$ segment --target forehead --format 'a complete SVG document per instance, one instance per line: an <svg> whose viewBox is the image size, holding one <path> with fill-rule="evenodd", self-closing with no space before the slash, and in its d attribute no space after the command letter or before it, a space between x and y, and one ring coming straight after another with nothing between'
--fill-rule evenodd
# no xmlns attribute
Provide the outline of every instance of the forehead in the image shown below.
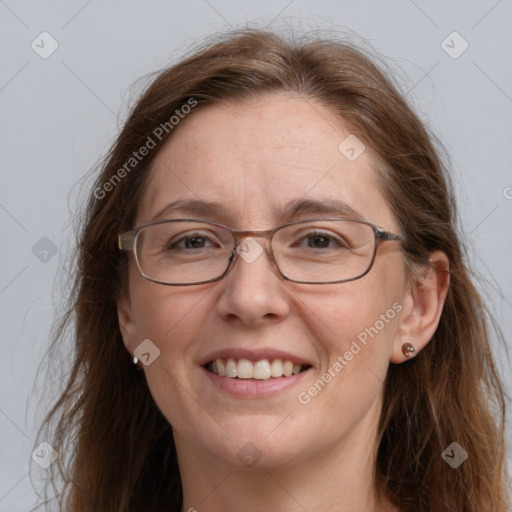
<svg viewBox="0 0 512 512"><path fill-rule="evenodd" d="M222 221L236 228L253 229L266 229L275 224L279 213L293 201L306 200L345 203L367 220L388 227L396 226L379 187L376 168L378 163L367 147L357 158L352 157L363 148L342 120L316 101L285 92L260 98L250 103L215 104L198 111L181 121L176 131L156 156L149 172L147 188L139 208L137 224L150 220L169 203L184 200L222 204ZM207 210L197 212L202 219L209 214ZM164 213L166 217L173 216L171 210Z"/></svg>

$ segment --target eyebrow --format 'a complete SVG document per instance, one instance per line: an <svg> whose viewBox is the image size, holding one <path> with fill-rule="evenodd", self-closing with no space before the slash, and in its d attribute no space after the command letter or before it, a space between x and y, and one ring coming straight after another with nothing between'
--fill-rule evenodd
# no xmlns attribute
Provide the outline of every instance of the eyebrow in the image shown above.
<svg viewBox="0 0 512 512"><path fill-rule="evenodd" d="M278 208L272 207L272 211L275 217L281 220L279 222L287 222L296 217L307 215L326 215L335 217L339 216L362 220L365 220L362 214L342 200L332 199L302 199L289 201L283 208ZM168 218L169 214L178 214L189 215L195 218L213 218L219 221L233 218L234 216L223 203L212 201L205 201L198 199L181 199L169 203L154 216L151 221Z"/></svg>

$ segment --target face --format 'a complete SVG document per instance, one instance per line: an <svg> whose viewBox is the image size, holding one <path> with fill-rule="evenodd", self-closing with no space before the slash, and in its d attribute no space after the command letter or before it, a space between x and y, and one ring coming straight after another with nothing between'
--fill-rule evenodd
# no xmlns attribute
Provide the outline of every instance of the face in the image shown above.
<svg viewBox="0 0 512 512"><path fill-rule="evenodd" d="M160 349L160 355L144 369L153 398L172 426L179 455L194 454L213 463L243 467L251 456L260 458L259 466L269 468L332 453L355 441L369 443L379 418L383 382L390 362L407 286L399 242L381 243L371 272L357 280L335 284L300 284L284 280L264 251L253 262L239 257L231 270L218 282L189 286L166 286L143 279L131 257L129 277L129 298L120 306L120 321L125 343L131 353L146 338ZM220 222L237 230L267 230L284 222L280 213L291 203L302 200L342 202L360 214L362 218L395 233L400 232L377 182L376 160L368 148L352 162L337 148L351 131L319 103L284 93L264 97L250 104L212 105L187 117L152 163L147 189L139 206L136 225L152 220L168 204L177 200L196 200L223 205L224 211L213 214L213 209L167 210L159 218L195 218ZM211 362L219 358L227 364L227 358L234 359L235 369L241 358L254 362L281 360L303 365L299 374L263 379L233 379L212 373ZM320 212L309 209L294 214L286 220L342 216L344 211ZM264 247L264 239L255 239Z"/></svg>

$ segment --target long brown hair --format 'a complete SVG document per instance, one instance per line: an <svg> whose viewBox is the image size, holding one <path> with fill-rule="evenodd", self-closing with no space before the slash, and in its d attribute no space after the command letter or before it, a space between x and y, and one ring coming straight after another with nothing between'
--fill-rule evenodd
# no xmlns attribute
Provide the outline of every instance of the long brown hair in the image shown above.
<svg viewBox="0 0 512 512"><path fill-rule="evenodd" d="M180 62L160 72L141 95L106 158L89 197L78 235L75 275L67 311L56 325L49 358L57 357L67 339L72 339L73 354L64 389L46 417L41 430L60 456L48 471L55 490L58 475L62 480L58 498L61 509L70 512L156 512L181 509L182 489L171 427L156 406L142 373L132 364L121 337L117 316L117 301L127 288L127 263L115 244L118 233L131 229L147 179L149 164L176 128L169 119L187 103L198 110L213 103L250 99L273 92L289 91L324 104L348 124L350 130L378 155L383 191L405 237L404 256L411 270L414 263L426 264L431 251L445 251L450 261L451 282L438 329L425 349L407 364L390 365L385 385L375 477L379 489L404 512L506 512L509 502L504 435L505 401L502 385L491 352L489 327L496 327L469 274L462 237L458 231L453 190L438 144L379 65L356 46L335 40L306 37L290 39L267 31L248 29L232 31L202 45ZM456 470L443 461L442 452L455 441L470 455ZM149 136L153 142L149 154L138 162L129 161L133 154L148 144ZM154 129L164 125L168 128L157 137Z"/></svg>

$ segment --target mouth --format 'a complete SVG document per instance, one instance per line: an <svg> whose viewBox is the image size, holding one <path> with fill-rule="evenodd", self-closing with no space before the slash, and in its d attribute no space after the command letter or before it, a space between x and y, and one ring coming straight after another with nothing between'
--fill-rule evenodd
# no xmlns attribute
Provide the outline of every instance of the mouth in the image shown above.
<svg viewBox="0 0 512 512"><path fill-rule="evenodd" d="M250 380L268 380L297 375L311 368L312 365L296 363L290 360L281 358L252 360L245 358L230 358L218 357L205 364L204 367L207 371L222 377L226 377L231 379Z"/></svg>

